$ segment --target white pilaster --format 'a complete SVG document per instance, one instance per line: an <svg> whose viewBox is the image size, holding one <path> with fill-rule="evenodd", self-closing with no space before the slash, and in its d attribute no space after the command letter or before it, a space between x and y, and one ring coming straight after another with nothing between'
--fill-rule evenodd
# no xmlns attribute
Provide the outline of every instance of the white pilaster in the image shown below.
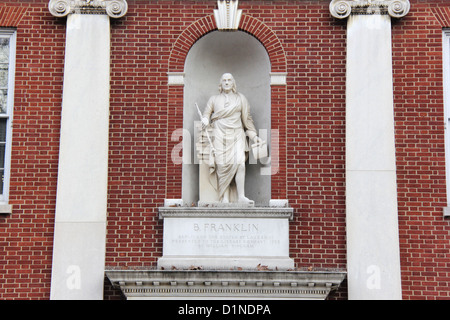
<svg viewBox="0 0 450 320"><path fill-rule="evenodd" d="M348 289L349 299L402 299L399 244L394 125L391 29L391 16L400 17L407 14L409 7L409 1L362 1L333 0L330 5L331 14L339 19L348 17L347 33L346 125L346 208Z"/></svg>
<svg viewBox="0 0 450 320"><path fill-rule="evenodd" d="M51 289L51 299L103 299L107 204L109 117L110 65L110 23L107 2L92 1L90 4L83 1L58 1L50 1L49 9L56 16L67 16L66 44L59 161ZM91 5L96 14L86 14ZM81 7L69 7L75 3ZM108 8L117 14L116 8Z"/></svg>

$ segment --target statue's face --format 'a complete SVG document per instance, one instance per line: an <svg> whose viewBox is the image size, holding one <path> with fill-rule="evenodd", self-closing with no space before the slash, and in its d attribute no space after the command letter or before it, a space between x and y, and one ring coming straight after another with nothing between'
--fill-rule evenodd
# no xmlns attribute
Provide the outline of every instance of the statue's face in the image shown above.
<svg viewBox="0 0 450 320"><path fill-rule="evenodd" d="M222 77L221 81L222 89L226 92L228 92L232 90L234 83L234 82L233 78L231 74L224 74Z"/></svg>

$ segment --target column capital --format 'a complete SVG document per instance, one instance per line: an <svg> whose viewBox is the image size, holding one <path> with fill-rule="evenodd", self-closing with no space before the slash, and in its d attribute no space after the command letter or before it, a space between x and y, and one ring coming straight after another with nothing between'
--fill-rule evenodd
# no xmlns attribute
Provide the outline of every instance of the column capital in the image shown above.
<svg viewBox="0 0 450 320"><path fill-rule="evenodd" d="M351 14L388 14L394 18L401 18L407 15L410 9L410 4L409 0L332 0L330 4L330 11L332 16L336 18L341 19L347 18Z"/></svg>
<svg viewBox="0 0 450 320"><path fill-rule="evenodd" d="M49 0L49 10L52 15L56 17L64 17L68 15L73 13L86 14L106 14L112 18L121 18L127 13L128 7L126 0Z"/></svg>

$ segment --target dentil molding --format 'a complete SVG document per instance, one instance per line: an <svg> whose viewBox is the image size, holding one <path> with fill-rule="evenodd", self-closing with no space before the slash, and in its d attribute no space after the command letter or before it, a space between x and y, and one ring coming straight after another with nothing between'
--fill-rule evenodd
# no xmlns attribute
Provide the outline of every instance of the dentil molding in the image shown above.
<svg viewBox="0 0 450 320"><path fill-rule="evenodd" d="M260 271L236 270L203 270L197 266L193 266L188 270L107 270L106 275L115 288L119 288L127 299L194 299L198 300L205 299L284 299L326 299L330 292L338 289L346 276L345 272L337 270L319 271L272 271L268 270Z"/></svg>
<svg viewBox="0 0 450 320"><path fill-rule="evenodd" d="M60 17L64 17L68 15L73 13L86 14L106 14L112 18L121 18L127 13L128 7L126 0L49 0L49 10L53 16Z"/></svg>
<svg viewBox="0 0 450 320"><path fill-rule="evenodd" d="M351 14L388 14L394 18L401 18L407 15L410 9L410 4L409 0L332 0L330 4L330 11L333 17L341 19L347 18Z"/></svg>

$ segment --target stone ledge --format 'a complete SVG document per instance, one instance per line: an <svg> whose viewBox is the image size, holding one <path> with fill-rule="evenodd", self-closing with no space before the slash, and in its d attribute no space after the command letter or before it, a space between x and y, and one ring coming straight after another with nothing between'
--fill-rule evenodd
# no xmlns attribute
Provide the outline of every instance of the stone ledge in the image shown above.
<svg viewBox="0 0 450 320"><path fill-rule="evenodd" d="M283 271L295 269L295 261L287 256L186 256L172 256L166 255L158 259L158 268L162 270L170 270L175 265L177 269L188 270L194 267L199 269L197 270L242 270L249 271L264 270L276 270Z"/></svg>
<svg viewBox="0 0 450 320"><path fill-rule="evenodd" d="M0 214L9 215L13 214L12 213L13 208L12 205L8 204L0 204Z"/></svg>
<svg viewBox="0 0 450 320"><path fill-rule="evenodd" d="M450 217L450 207L444 207L443 210L443 216L446 217Z"/></svg>
<svg viewBox="0 0 450 320"><path fill-rule="evenodd" d="M226 298L241 299L326 299L330 292L337 289L345 278L346 273L342 271L216 271L190 270L107 270L106 275L114 287L120 288L127 299L222 299Z"/></svg>
<svg viewBox="0 0 450 320"><path fill-rule="evenodd" d="M289 218L291 221L293 217L293 208L265 207L192 207L159 207L159 219L170 218L197 218L201 217L224 218Z"/></svg>

